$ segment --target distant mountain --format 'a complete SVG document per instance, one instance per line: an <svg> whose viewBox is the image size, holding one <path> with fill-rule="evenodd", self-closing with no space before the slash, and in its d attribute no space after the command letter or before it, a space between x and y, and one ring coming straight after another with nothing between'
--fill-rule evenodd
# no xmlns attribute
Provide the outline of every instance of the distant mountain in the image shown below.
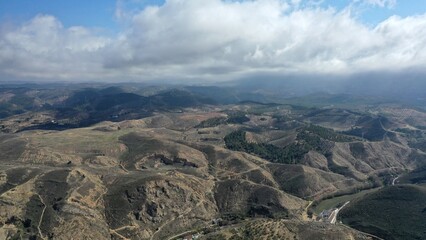
<svg viewBox="0 0 426 240"><path fill-rule="evenodd" d="M43 96L39 94L40 90L29 89L25 88L19 89L9 89L3 96L3 102L0 102L0 117L5 117L30 111L49 111L54 112L54 120L47 122L42 122L23 129L23 130L38 129L65 130L64 129L88 126L103 121L120 121L145 117L150 115L155 111L168 111L183 108L200 106L206 104L217 104L214 100L205 96L185 90L171 89L164 90L149 96L142 96L136 93L127 91L118 87L109 87L105 88L87 88L63 92L62 101L58 100L48 102ZM44 91L51 92L54 96L54 90L42 90Z"/></svg>
<svg viewBox="0 0 426 240"><path fill-rule="evenodd" d="M300 76L274 77L259 79L255 78L251 79L244 79L233 82L232 88L241 92L262 94L276 99L302 97L320 93L342 96L342 94L357 98L364 97L370 98L375 101L382 100L410 104L426 108L426 81L414 72L410 75L394 74L381 75L373 73L367 74L361 74L347 77L329 76L326 78L322 76Z"/></svg>
<svg viewBox="0 0 426 240"><path fill-rule="evenodd" d="M204 104L216 104L216 101L211 98L207 96L203 96L203 95L186 91L175 89L165 91L155 95L149 97L149 101L154 104L159 106L171 108L198 106Z"/></svg>
<svg viewBox="0 0 426 240"><path fill-rule="evenodd" d="M223 86L225 87L211 86L189 86L184 88L195 94L197 94L213 99L219 103L224 104L230 104L237 103L243 101L269 102L271 100L263 94L254 92L250 90L246 91L237 87L231 87Z"/></svg>

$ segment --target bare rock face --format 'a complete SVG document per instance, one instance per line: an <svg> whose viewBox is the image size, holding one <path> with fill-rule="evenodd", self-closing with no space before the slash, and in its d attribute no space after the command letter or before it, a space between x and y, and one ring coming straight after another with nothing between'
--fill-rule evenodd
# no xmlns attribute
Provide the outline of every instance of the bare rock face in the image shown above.
<svg viewBox="0 0 426 240"><path fill-rule="evenodd" d="M115 232L128 238L137 239L142 239L148 236L153 236L157 239L163 239L163 237L175 232L179 229L187 228L191 228L198 225L200 226L218 216L218 212L212 192L213 183L210 181L201 180L185 174L175 172L165 175L139 176L132 176L131 180L123 181L119 180L110 187L108 192L105 196L106 216L110 228Z"/></svg>

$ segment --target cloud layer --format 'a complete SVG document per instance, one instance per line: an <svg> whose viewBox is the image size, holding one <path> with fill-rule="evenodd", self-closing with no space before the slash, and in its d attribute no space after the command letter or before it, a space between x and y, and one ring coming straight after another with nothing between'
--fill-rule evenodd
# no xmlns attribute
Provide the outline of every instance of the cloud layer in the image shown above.
<svg viewBox="0 0 426 240"><path fill-rule="evenodd" d="M384 7L392 8L396 6L397 2L396 0L362 0L355 0L355 2L363 2L363 3L375 6Z"/></svg>
<svg viewBox="0 0 426 240"><path fill-rule="evenodd" d="M351 7L339 11L332 8L323 8L307 4L300 6L300 1L260 0L247 1L195 0L168 0L164 5L147 7L140 11L126 14L123 10L116 11L125 17L122 31L115 36L106 36L102 31L75 26L66 29L55 16L39 15L19 26L0 28L0 76L27 79L61 80L153 80L157 79L206 80L220 81L241 78L260 73L283 74L325 74L344 75L372 71L405 71L426 65L426 15L413 16L404 18L393 16L374 27L367 26L351 14ZM392 7L395 1L387 0L370 0L366 2L383 7Z"/></svg>

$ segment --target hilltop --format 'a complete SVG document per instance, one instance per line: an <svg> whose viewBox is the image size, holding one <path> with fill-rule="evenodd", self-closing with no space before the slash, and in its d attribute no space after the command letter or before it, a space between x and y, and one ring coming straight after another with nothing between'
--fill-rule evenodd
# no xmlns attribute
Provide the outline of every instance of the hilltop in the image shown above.
<svg viewBox="0 0 426 240"><path fill-rule="evenodd" d="M426 134L425 113L417 109L400 106L376 105L367 109L323 108L245 101L227 104L185 89L131 89L108 87L109 88L59 89L56 95L49 94L52 89L3 89L5 116L0 121L0 237L38 239L39 238L146 239L165 239L187 233L199 234L206 239L230 238L255 239L259 237L309 239L309 236L320 236L325 239L370 239L369 235L344 226L315 221L316 216L308 207L327 199L372 188L379 195L365 194L342 210L343 223L366 232L376 234L376 230L370 227L360 228L358 222L369 224L383 223L380 217L366 218L361 210L375 198L386 204L388 196L399 196L392 189L401 189L417 197L408 204L414 207L423 201L423 187L407 185L381 188L391 184L395 176L401 176L400 180L412 184L423 177L426 155L422 147ZM25 96L28 101L19 103L13 98ZM402 224L395 236L405 231ZM408 211L418 212L417 208ZM353 219L347 217L349 212Z"/></svg>

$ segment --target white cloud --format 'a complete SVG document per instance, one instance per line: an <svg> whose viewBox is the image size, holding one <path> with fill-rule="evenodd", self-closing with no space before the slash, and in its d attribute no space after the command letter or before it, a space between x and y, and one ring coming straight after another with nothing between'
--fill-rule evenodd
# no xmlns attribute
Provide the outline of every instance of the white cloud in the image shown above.
<svg viewBox="0 0 426 240"><path fill-rule="evenodd" d="M355 0L355 2L362 2L362 3L374 6L383 7L392 8L396 6L397 2L397 0Z"/></svg>
<svg viewBox="0 0 426 240"><path fill-rule="evenodd" d="M94 76L101 70L102 64L102 58L99 54L104 47L110 43L109 39L98 36L93 32L88 29L81 27L64 28L60 22L54 17L45 15L38 15L30 21L15 29L1 32L0 39L0 72L16 76L26 77L49 78L71 78L76 77L81 73Z"/></svg>
<svg viewBox="0 0 426 240"><path fill-rule="evenodd" d="M259 0L247 1L193 0L168 0L163 6L152 6L126 17L128 27L115 37L111 38L103 37L101 33L81 27L64 28L56 17L40 15L28 22L12 30L2 30L0 37L0 73L21 77L80 79L138 79L142 80L163 79L201 79L226 80L257 73L292 74L348 74L366 71L402 71L409 68L424 66L426 62L426 15L403 18L391 17L373 28L368 27L353 17L348 9L340 11L330 8L307 7L292 8L301 1ZM376 1L386 7L389 1Z"/></svg>

